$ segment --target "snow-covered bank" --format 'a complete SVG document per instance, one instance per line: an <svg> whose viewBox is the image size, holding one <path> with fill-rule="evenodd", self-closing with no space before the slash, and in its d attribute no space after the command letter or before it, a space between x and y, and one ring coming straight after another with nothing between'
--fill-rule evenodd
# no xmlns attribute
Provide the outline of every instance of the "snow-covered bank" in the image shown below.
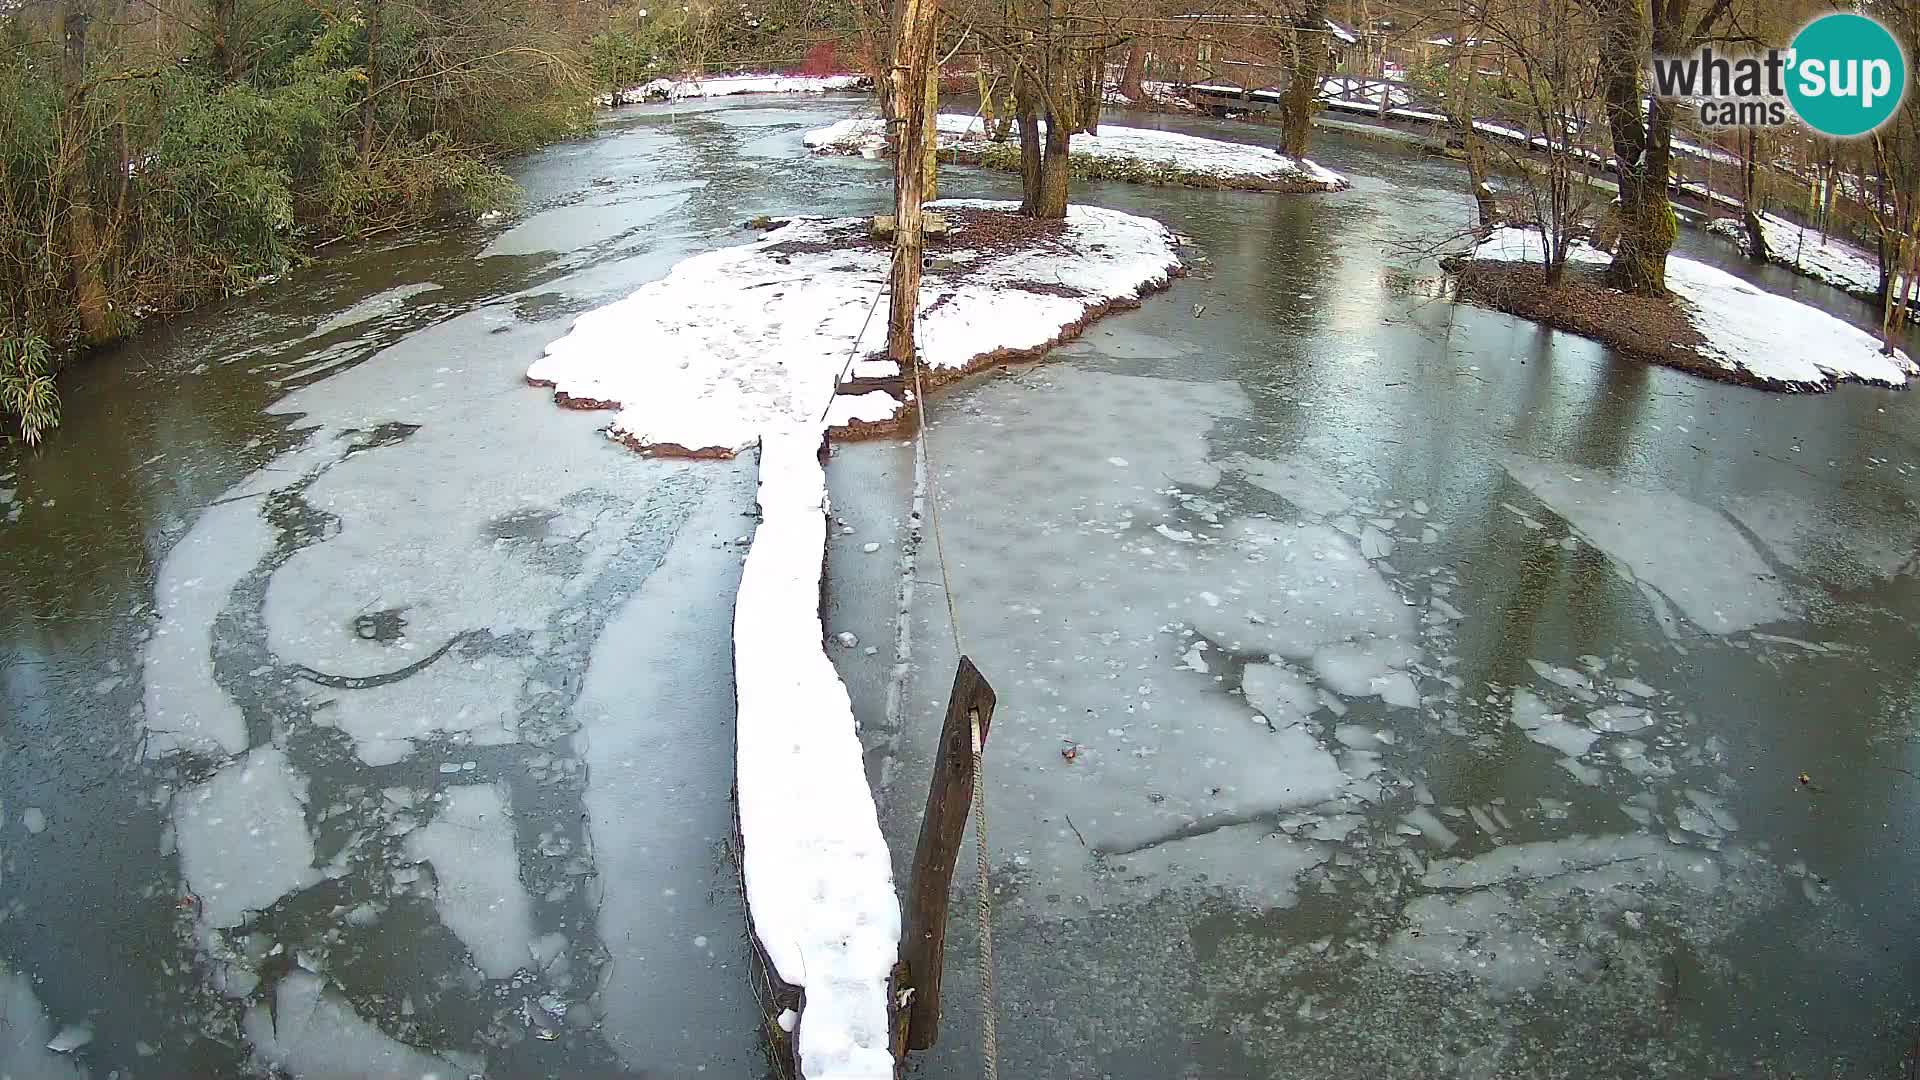
<svg viewBox="0 0 1920 1080"><path fill-rule="evenodd" d="M1877 338L1825 312L1790 298L1766 292L1724 271L1678 255L1668 257L1666 280L1680 312L1701 340L1697 345L1673 347L1696 354L1707 363L1690 369L1729 380L1774 390L1825 390L1844 380L1901 388L1920 370L1902 350L1883 355ZM1497 230L1473 251L1473 263L1539 265L1542 239L1537 231L1511 227ZM1583 242L1574 242L1568 262L1595 267L1608 263L1609 254Z"/></svg>
<svg viewBox="0 0 1920 1080"><path fill-rule="evenodd" d="M677 79L661 78L600 96L600 104L604 107L645 102L718 97L748 94L790 94L864 90L872 85L871 77L860 74L809 76L770 74L739 74L704 78L692 77Z"/></svg>
<svg viewBox="0 0 1920 1080"><path fill-rule="evenodd" d="M1862 298L1876 301L1879 295L1880 273L1877 257L1844 240L1802 226L1771 214L1762 214L1760 218L1769 261ZM1737 218L1718 218L1705 225L1706 231L1733 240L1744 252L1748 246L1744 222Z"/></svg>
<svg viewBox="0 0 1920 1080"><path fill-rule="evenodd" d="M1155 108L1176 111L1193 111L1197 108L1191 101L1180 93L1179 87L1172 83L1160 81L1145 80L1140 83L1141 94L1138 99L1125 94L1117 83L1111 81L1105 85L1103 99L1105 103L1125 107L1129 106Z"/></svg>
<svg viewBox="0 0 1920 1080"><path fill-rule="evenodd" d="M1296 160L1268 147L1221 141L1174 132L1102 124L1097 135L1076 134L1072 139L1070 161L1078 173L1094 179L1285 192L1338 191L1350 186L1346 178L1307 159ZM1016 138L997 143L989 139L986 122L980 117L943 113L938 118L940 148L962 162L1004 169L1018 169L1019 150ZM802 141L816 152L877 157L885 150L885 123L880 118L849 118L806 133Z"/></svg>
<svg viewBox="0 0 1920 1080"><path fill-rule="evenodd" d="M852 375L886 380L901 375L889 361L858 359L885 350L885 313L877 308L890 266L891 247L868 239L865 218L795 219L754 242L695 256L622 301L587 313L527 371L530 383L552 387L563 403L621 410L608 429L611 437L648 452L726 457L754 443L764 431L854 425L884 427L901 417L908 398L904 386L835 397L836 383L853 358ZM1001 357L1042 351L1114 305L1129 305L1181 269L1172 236L1159 222L1103 208L1074 206L1063 224L1034 222L1005 213L1013 204L951 199L933 205L947 210L953 225L950 237L928 248L934 262L923 281L921 339L927 365L937 373L958 373Z"/></svg>
<svg viewBox="0 0 1920 1080"><path fill-rule="evenodd" d="M744 877L753 930L782 981L805 992L796 1038L802 1077L890 1079L894 1065L889 1046L887 983L897 955L900 923L889 854L880 830L847 691L825 653L819 608L826 534L826 481L818 457L820 430L769 432L761 439L759 501L762 516L746 561L735 607L734 642L737 703L737 787Z"/></svg>

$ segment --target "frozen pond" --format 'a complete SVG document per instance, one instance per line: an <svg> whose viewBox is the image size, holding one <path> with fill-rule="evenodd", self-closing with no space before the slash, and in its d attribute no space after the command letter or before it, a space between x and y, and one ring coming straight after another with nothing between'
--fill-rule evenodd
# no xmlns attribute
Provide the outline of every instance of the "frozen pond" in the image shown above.
<svg viewBox="0 0 1920 1080"><path fill-rule="evenodd" d="M522 163L526 212L498 225L446 230L339 256L245 299L207 309L77 368L65 386L68 428L39 456L1 459L0 706L8 736L0 781L2 1073L13 1076L266 1075L275 1067L295 1076L758 1075L765 1067L732 846L731 600L751 523L753 464L646 461L598 435L604 416L561 410L522 380L527 364L581 310L616 299L690 252L733 241L750 214L865 201L870 190L802 156L757 153L765 140L797 140L822 114L763 107L626 110L594 138L551 148Z"/></svg>
<svg viewBox="0 0 1920 1080"><path fill-rule="evenodd" d="M1914 693L1915 407L1911 396L1846 388L1824 399L1774 398L1611 360L1598 348L1491 313L1450 308L1392 269L1388 242L1461 217L1456 167L1324 136L1315 156L1356 179L1341 196L1280 197L1094 185L1083 199L1166 219L1207 262L1139 312L1107 320L1053 362L958 387L936 402L933 464L965 645L1001 692L991 751L1003 1060L1008 1076L1704 1075L1716 1067L1884 1076L1910 1040L1917 996ZM521 375L575 313L621 297L686 254L735 241L752 214L869 212L888 191L884 164L802 156L798 136L861 103L812 100L624 110L598 136L529 157L524 215L340 254L271 288L180 320L71 372L65 430L38 456L0 458L0 915L0 1072L18 1076L761 1075L765 1069L729 839L732 719L728 626L752 494L751 463L647 461L597 436L605 417L557 409ZM907 679L893 681L913 454L892 442L840 450L830 623L866 732L897 861L909 857L936 710L954 661L930 542L912 567ZM956 921L945 1036L922 1076L976 1075L969 930ZM1009 178L954 172L945 194L1005 196ZM1768 285L1849 302L1781 272Z"/></svg>
<svg viewBox="0 0 1920 1080"><path fill-rule="evenodd" d="M1820 399L1768 396L1614 359L1592 344L1486 311L1452 308L1394 268L1393 239L1457 222L1466 211L1452 168L1326 139L1315 156L1357 179L1353 193L1297 201L1103 187L1084 196L1128 210L1153 205L1207 263L1138 313L1102 323L1051 362L982 379L933 403L929 460L962 643L1000 695L988 756L1002 1070L1011 1075L1173 1077L1893 1075L1914 1041L1920 752L1912 661L1920 463L1911 395L1848 388ZM828 627L883 646L840 654L855 688L898 873L905 875L955 651L931 528L911 528L914 451L898 444L841 448L833 476L849 532L832 554L837 606ZM978 1052L970 846L950 940L943 1039L918 1076L973 1075ZM1870 320L1843 296L1765 272L1761 279ZM901 578L909 581L905 678L892 677Z"/></svg>

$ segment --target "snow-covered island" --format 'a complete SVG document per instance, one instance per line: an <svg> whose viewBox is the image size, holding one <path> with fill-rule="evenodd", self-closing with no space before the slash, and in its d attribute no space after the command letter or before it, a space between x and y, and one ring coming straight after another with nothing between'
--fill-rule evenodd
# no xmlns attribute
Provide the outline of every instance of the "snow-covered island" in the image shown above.
<svg viewBox="0 0 1920 1080"><path fill-rule="evenodd" d="M688 76L677 79L661 78L601 95L597 101L603 107L659 101L721 97L750 94L812 94L840 91L857 91L872 87L871 77L860 74L845 74L818 76L767 74L737 74L711 77Z"/></svg>
<svg viewBox="0 0 1920 1080"><path fill-rule="evenodd" d="M575 407L619 409L608 434L646 453L726 457L753 445L765 431L834 427L870 434L892 429L912 397L903 373L884 357L887 312L880 298L890 269L891 245L868 237L868 218L795 218L750 243L694 256L625 299L585 314L531 366L526 377ZM950 221L949 236L931 242L920 302L920 340L929 378L939 382L998 360L1036 355L1115 306L1130 306L1182 270L1172 234L1157 221L1097 207L1073 206L1064 222L1035 221L1012 213L1015 204L949 199L928 205Z"/></svg>
<svg viewBox="0 0 1920 1080"><path fill-rule="evenodd" d="M948 218L948 235L931 243L920 303L919 343L928 370L913 381L884 356L890 244L870 238L867 218L803 218L779 224L757 241L692 257L624 300L587 313L530 368L526 377L566 404L619 409L608 434L644 452L726 457L758 444L760 512L735 602L736 784L742 870L754 943L791 1008L775 1020L792 1041L782 1051L808 1080L886 1080L894 1075L887 999L901 931L899 906L848 694L824 648L820 606L828 505L819 451L828 428L885 431L903 419L928 380L949 379L1001 359L1038 354L1114 306L1130 306L1182 270L1172 234L1156 221L1102 208L1075 206L1063 222L1021 218L1011 203L950 200L928 205Z"/></svg>
<svg viewBox="0 0 1920 1080"><path fill-rule="evenodd" d="M1825 283L1863 299L1878 300L1881 273L1877 257L1840 238L1807 228L1772 214L1762 213L1760 219L1769 261L1802 275ZM1707 223L1706 231L1733 241L1744 252L1748 247L1746 228L1739 218L1721 217Z"/></svg>
<svg viewBox="0 0 1920 1080"><path fill-rule="evenodd" d="M1071 141L1070 164L1075 175L1086 179L1273 192L1322 192L1343 190L1351 185L1345 177L1306 159L1296 160L1268 147L1205 138L1176 132L1102 124L1097 135L1076 134ZM938 116L939 143L943 156L956 162L1018 172L1020 151L1016 136L995 142L985 120L974 116L943 113ZM848 118L805 134L802 141L816 153L877 157L886 152L885 121L877 117Z"/></svg>
<svg viewBox="0 0 1920 1080"><path fill-rule="evenodd" d="M1583 241L1574 241L1569 252L1568 280L1554 291L1543 288L1542 237L1536 229L1508 227L1495 230L1465 257L1445 261L1457 274L1462 297L1600 340L1638 358L1677 367L1710 378L1780 391L1824 391L1843 381L1904 388L1920 369L1903 351L1883 353L1878 338L1834 316L1792 298L1766 292L1722 270L1679 255L1668 256L1666 282L1672 298L1635 297L1605 288L1592 273L1608 264L1611 255Z"/></svg>

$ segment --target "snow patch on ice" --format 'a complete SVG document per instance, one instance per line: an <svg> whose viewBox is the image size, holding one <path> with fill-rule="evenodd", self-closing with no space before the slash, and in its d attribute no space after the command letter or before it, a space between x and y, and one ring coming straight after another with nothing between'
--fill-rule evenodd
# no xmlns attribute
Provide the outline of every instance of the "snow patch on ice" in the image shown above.
<svg viewBox="0 0 1920 1080"><path fill-rule="evenodd" d="M209 507L184 537L168 552L155 581L155 613L160 618L143 655L144 722L148 731L145 754L152 759L177 750L222 756L238 754L248 749L245 722L240 708L215 681L211 656L213 624L234 587L252 570L257 559L272 548L273 537L256 500L242 500Z"/></svg>
<svg viewBox="0 0 1920 1080"><path fill-rule="evenodd" d="M1676 607L1703 630L1719 635L1790 618L1789 598L1759 552L1722 514L1662 488L1630 486L1609 472L1509 456L1504 465L1509 475L1578 530L1582 538Z"/></svg>
<svg viewBox="0 0 1920 1080"><path fill-rule="evenodd" d="M79 1065L49 1046L59 1037L34 991L31 980L24 974L16 974L0 964L0 1076L25 1080L84 1080L87 1074Z"/></svg>
<svg viewBox="0 0 1920 1080"><path fill-rule="evenodd" d="M1328 517L1347 511L1354 501L1342 491L1335 480L1311 460L1298 455L1271 459L1254 458L1244 454L1238 454L1226 460L1225 465L1242 475L1248 482L1282 497L1307 514L1318 517Z"/></svg>
<svg viewBox="0 0 1920 1080"><path fill-rule="evenodd" d="M526 964L533 935L530 897L521 882L512 818L500 789L490 784L456 786L445 792L441 808L433 822L408 836L404 848L409 860L432 863L436 885L435 906L443 924L465 944L479 967L491 979L505 979Z"/></svg>
<svg viewBox="0 0 1920 1080"><path fill-rule="evenodd" d="M211 927L231 927L244 921L249 912L265 909L281 897L315 883L322 877L314 865L314 847L305 822L306 778L292 769L283 750L264 745L215 773L209 781L176 795L173 824L184 880L199 901L201 917Z"/></svg>
<svg viewBox="0 0 1920 1080"><path fill-rule="evenodd" d="M1116 872L1128 875L1145 875L1172 888L1176 885L1226 894L1253 908L1263 910L1292 907L1297 900L1297 876L1329 859L1333 850L1326 844L1297 840L1276 832L1271 823L1257 822L1220 828L1195 836L1176 839L1113 858Z"/></svg>
<svg viewBox="0 0 1920 1080"><path fill-rule="evenodd" d="M398 1041L358 1015L343 997L328 987L321 976L297 967L276 984L272 1009L265 1001L255 1004L244 1016L243 1027L259 1058L301 1080L447 1080L466 1075L468 1071Z"/></svg>

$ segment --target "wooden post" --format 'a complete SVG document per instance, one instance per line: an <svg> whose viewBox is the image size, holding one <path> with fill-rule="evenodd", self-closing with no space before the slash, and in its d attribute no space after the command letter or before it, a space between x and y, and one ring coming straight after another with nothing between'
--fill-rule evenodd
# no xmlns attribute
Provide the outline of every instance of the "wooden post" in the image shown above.
<svg viewBox="0 0 1920 1080"><path fill-rule="evenodd" d="M937 0L902 0L894 29L893 58L889 75L895 155L894 255L891 270L887 355L908 375L916 355L915 326L923 256L922 209L926 182L925 161L930 141L927 80L933 59Z"/></svg>
<svg viewBox="0 0 1920 1080"><path fill-rule="evenodd" d="M996 701L994 691L967 656L962 655L959 662L938 748L922 826L913 862L902 952L912 996L908 1009L907 1042L910 1049L925 1050L934 1045L938 1035L945 938L951 882L967 824L975 783L972 749L972 725L976 716L984 746Z"/></svg>

